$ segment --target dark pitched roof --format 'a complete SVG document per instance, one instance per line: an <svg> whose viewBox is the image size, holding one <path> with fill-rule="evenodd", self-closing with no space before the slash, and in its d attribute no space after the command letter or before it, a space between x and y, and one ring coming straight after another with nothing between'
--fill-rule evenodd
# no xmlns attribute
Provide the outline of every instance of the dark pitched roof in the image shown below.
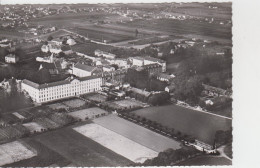
<svg viewBox="0 0 260 168"><path fill-rule="evenodd" d="M148 56L145 56L144 59L147 60L155 62L164 63L166 62L163 60L152 57Z"/></svg>
<svg viewBox="0 0 260 168"><path fill-rule="evenodd" d="M54 63L47 63L43 62L42 65L43 68L48 69L56 69L56 67Z"/></svg>

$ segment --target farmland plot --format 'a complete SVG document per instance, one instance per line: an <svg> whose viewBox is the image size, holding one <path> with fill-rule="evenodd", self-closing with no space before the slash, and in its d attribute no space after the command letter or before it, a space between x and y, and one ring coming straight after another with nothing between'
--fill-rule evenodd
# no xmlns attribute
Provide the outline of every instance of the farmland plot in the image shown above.
<svg viewBox="0 0 260 168"><path fill-rule="evenodd" d="M26 159L31 158L37 155L38 154L34 151L32 151L30 150L21 143L17 141L15 141L13 142L1 145L0 146L0 166L1 166L12 163L20 161Z"/></svg>
<svg viewBox="0 0 260 168"><path fill-rule="evenodd" d="M150 159L155 157L159 154L156 152L150 149L131 140L123 136L101 126L96 124L87 124L85 125L74 128L74 130L84 135L84 136L88 137L102 145L118 154L119 154L125 157L134 162L139 162L143 163L146 159Z"/></svg>
<svg viewBox="0 0 260 168"><path fill-rule="evenodd" d="M179 149L180 147L180 143L174 140L154 132L150 130L131 122L121 118L114 115L111 115L100 118L94 119L93 122L104 127L136 142L153 150L157 152L161 152L165 150L170 148L175 149Z"/></svg>

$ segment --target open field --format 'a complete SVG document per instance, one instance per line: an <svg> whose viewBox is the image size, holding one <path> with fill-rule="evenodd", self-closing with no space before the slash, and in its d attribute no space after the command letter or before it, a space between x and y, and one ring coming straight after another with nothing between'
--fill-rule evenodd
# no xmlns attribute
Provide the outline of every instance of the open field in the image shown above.
<svg viewBox="0 0 260 168"><path fill-rule="evenodd" d="M185 35L189 34L193 35L193 34L197 35L213 37L218 38L227 39L231 40L232 35L231 30L232 26L230 25L219 25L202 22L191 20L184 21L168 19L157 19L147 20L139 19L141 20L136 20L132 22L123 23L122 25L135 28L142 28L161 31L167 33L179 35Z"/></svg>
<svg viewBox="0 0 260 168"><path fill-rule="evenodd" d="M67 114L69 115L76 119L84 120L88 119L97 118L101 116L106 115L109 113L107 112L106 111L99 108L93 107L95 108L90 108L77 111L69 113Z"/></svg>
<svg viewBox="0 0 260 168"><path fill-rule="evenodd" d="M168 105L166 106L154 107L146 108L134 111L135 114L157 122L165 126L176 129L174 131L180 131L181 133L193 136L197 139L209 144L213 144L216 130L227 130L231 128L232 124L231 120L212 115L189 109L175 105Z"/></svg>
<svg viewBox="0 0 260 168"><path fill-rule="evenodd" d="M121 34L116 31L110 30L112 31L109 31L105 29L97 29L95 28L91 29L88 27L89 28L76 27L78 28L73 28L73 30L72 31L81 35L89 38L89 39L97 41L102 42L102 40L106 40L108 43L111 42L116 42L120 41L131 40L135 38L134 36L134 32L132 36L122 33Z"/></svg>
<svg viewBox="0 0 260 168"><path fill-rule="evenodd" d="M32 148L37 152L37 156L23 160L10 164L4 165L7 167L44 167L48 166L52 164L55 164L62 167L67 165L71 163L71 162L67 160L63 157L57 153L40 143L38 142L34 139L36 137L29 137L31 138L26 138L21 140L29 149Z"/></svg>
<svg viewBox="0 0 260 168"><path fill-rule="evenodd" d="M107 96L96 93L91 93L89 94L83 95L82 97L89 100L96 102L105 102L107 98Z"/></svg>
<svg viewBox="0 0 260 168"><path fill-rule="evenodd" d="M125 100L114 101L113 103L121 107L125 108L129 108L142 107L143 105L143 103L136 100L130 99L123 99Z"/></svg>
<svg viewBox="0 0 260 168"><path fill-rule="evenodd" d="M62 102L64 104L68 106L68 107L75 108L83 106L85 103L86 102L80 99L72 99L74 100L69 100Z"/></svg>
<svg viewBox="0 0 260 168"><path fill-rule="evenodd" d="M101 167L104 166L124 166L128 165L133 162L129 160L104 147L96 142L88 138L73 130L69 127L64 128L38 135L33 139L40 143L45 147L49 148L77 166L82 166L86 167L97 166Z"/></svg>
<svg viewBox="0 0 260 168"><path fill-rule="evenodd" d="M91 55L93 56L94 55L94 51L97 49L99 49L103 51L107 51L108 52L110 50L116 48L110 45L97 44L95 43L89 42L91 43L81 44L77 44L71 47L73 51L81 53L84 53L91 56Z"/></svg>
<svg viewBox="0 0 260 168"><path fill-rule="evenodd" d="M0 146L0 166L1 166L12 163L17 162L21 160L25 160L26 159L31 158L37 155L38 154L33 151L29 150L28 148L21 143L17 141L13 141L15 142L8 143L1 145Z"/></svg>
<svg viewBox="0 0 260 168"><path fill-rule="evenodd" d="M232 161L229 160L223 157L209 156L200 156L190 159L184 161L177 164L177 166L204 166L208 165L210 166L219 165L217 166L222 165L232 165Z"/></svg>
<svg viewBox="0 0 260 168"><path fill-rule="evenodd" d="M139 162L143 163L146 159L150 159L155 157L159 154L158 153L152 150L133 141L123 136L101 126L97 124L87 124L79 127L75 127L74 130L82 134L87 137L88 137L102 145L107 148L125 157L134 162Z"/></svg>
<svg viewBox="0 0 260 168"><path fill-rule="evenodd" d="M94 123L95 123L104 127L136 142L153 150L157 152L161 152L169 148L175 149L179 149L180 147L180 143L174 140L161 135L154 132L150 130L138 125L114 115L111 115L100 118L94 119Z"/></svg>
<svg viewBox="0 0 260 168"><path fill-rule="evenodd" d="M48 105L47 104L48 107L54 110L62 109L67 108L67 106L61 103L56 103Z"/></svg>

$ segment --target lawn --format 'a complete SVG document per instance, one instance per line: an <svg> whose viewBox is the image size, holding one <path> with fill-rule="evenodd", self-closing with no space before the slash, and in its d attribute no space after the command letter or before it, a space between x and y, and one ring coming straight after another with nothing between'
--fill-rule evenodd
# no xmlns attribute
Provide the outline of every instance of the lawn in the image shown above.
<svg viewBox="0 0 260 168"><path fill-rule="evenodd" d="M160 123L165 126L176 129L174 131L179 131L184 134L191 135L200 140L206 143L213 145L216 130L226 130L230 129L232 125L232 121L228 119L223 118L209 114L189 109L175 105L166 105L168 106L163 106L146 108L134 111L135 114Z"/></svg>
<svg viewBox="0 0 260 168"><path fill-rule="evenodd" d="M123 156L134 162L139 162L143 163L146 159L150 159L155 157L159 154L158 153L148 148L129 139L123 136L103 127L97 124L87 124L79 127L75 127L74 130L80 133L85 136L90 138L95 141L107 148L122 156Z"/></svg>
<svg viewBox="0 0 260 168"><path fill-rule="evenodd" d="M232 165L232 161L229 160L223 157L207 156L200 156L190 159L184 161L177 164L177 166L205 166L209 165L207 166L226 165Z"/></svg>
<svg viewBox="0 0 260 168"><path fill-rule="evenodd" d="M143 103L135 100L130 99L126 99L124 100L114 101L113 103L121 107L125 108L129 108L142 107L143 105Z"/></svg>
<svg viewBox="0 0 260 168"><path fill-rule="evenodd" d="M61 102L67 106L72 107L70 108L75 108L83 106L85 103L86 102L80 99L72 99L74 100L69 100Z"/></svg>
<svg viewBox="0 0 260 168"><path fill-rule="evenodd" d="M67 107L67 106L61 103L55 103L53 104L47 105L48 107L54 110L62 109L66 109Z"/></svg>
<svg viewBox="0 0 260 168"><path fill-rule="evenodd" d="M56 164L59 166L65 166L71 163L71 162L67 160L63 157L57 153L38 142L34 139L36 137L32 137L28 138L22 139L23 144L25 144L29 149L33 148L37 153L37 156L23 160L10 164L4 165L7 167L46 167L52 164Z"/></svg>
<svg viewBox="0 0 260 168"><path fill-rule="evenodd" d="M38 135L34 139L45 147L51 149L55 152L58 153L67 160L79 166L89 167L96 166L102 167L107 166L124 166L128 165L132 162L125 158L106 148L94 141L80 134L68 127L57 130Z"/></svg>
<svg viewBox="0 0 260 168"><path fill-rule="evenodd" d="M108 113L108 112L99 108L93 107L95 108L90 108L77 111L69 113L67 114L73 117L74 118L82 120L90 119L99 117L103 115L107 115Z"/></svg>
<svg viewBox="0 0 260 168"><path fill-rule="evenodd" d="M0 146L0 166L7 165L5 164L10 164L16 162L30 158L31 158L37 155L38 154L34 151L29 149L20 142L16 141L8 143L1 145Z"/></svg>
<svg viewBox="0 0 260 168"><path fill-rule="evenodd" d="M105 102L107 98L107 96L96 93L92 93L88 94L81 96L84 97L86 99L96 102Z"/></svg>
<svg viewBox="0 0 260 168"><path fill-rule="evenodd" d="M180 147L180 143L176 141L156 133L150 130L131 122L121 118L114 115L110 115L101 118L93 119L94 123L98 124L121 135L130 139L157 152L161 152L169 148L175 149L179 149Z"/></svg>

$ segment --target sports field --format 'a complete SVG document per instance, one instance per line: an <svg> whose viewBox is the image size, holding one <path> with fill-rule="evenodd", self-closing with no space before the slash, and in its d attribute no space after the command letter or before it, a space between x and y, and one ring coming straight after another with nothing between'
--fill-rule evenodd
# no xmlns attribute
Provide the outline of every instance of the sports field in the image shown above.
<svg viewBox="0 0 260 168"><path fill-rule="evenodd" d="M194 136L196 138L206 143L213 144L216 130L227 130L231 128L232 124L231 120L212 115L189 109L175 105L168 105L166 106L152 107L148 108L144 108L139 110L133 111L135 114L157 122L165 126L176 129L174 131L179 131L185 134Z"/></svg>
<svg viewBox="0 0 260 168"><path fill-rule="evenodd" d="M150 130L131 122L121 118L114 115L110 115L100 118L94 119L93 122L104 127L136 142L153 150L157 152L161 152L169 148L175 149L179 149L180 147L180 143L174 140L161 135L154 132Z"/></svg>
<svg viewBox="0 0 260 168"><path fill-rule="evenodd" d="M112 131L101 126L97 124L87 124L79 127L75 127L74 130L82 134L87 137L88 137L102 145L107 148L117 153L118 154L123 156L134 162L139 162L143 163L146 159L150 159L155 157L159 154L156 152L125 137Z"/></svg>
<svg viewBox="0 0 260 168"><path fill-rule="evenodd" d="M15 142L8 143L1 145L0 146L0 166L1 166L12 163L16 162L30 158L31 158L37 155L38 154L34 151L30 150L25 146L21 143L17 141L13 141Z"/></svg>

